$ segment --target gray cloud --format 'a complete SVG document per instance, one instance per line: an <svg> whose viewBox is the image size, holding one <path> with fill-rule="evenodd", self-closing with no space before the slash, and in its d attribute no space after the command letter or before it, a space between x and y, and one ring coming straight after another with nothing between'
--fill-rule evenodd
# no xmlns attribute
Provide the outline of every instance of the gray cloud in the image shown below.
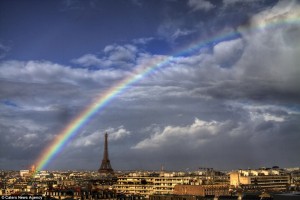
<svg viewBox="0 0 300 200"><path fill-rule="evenodd" d="M220 43L214 46L214 53L216 60L217 63L222 67L230 67L234 65L236 61L238 61L242 55L244 49L244 45L242 39L239 38L239 39L229 41Z"/></svg>
<svg viewBox="0 0 300 200"><path fill-rule="evenodd" d="M188 2L188 6L192 8L193 11L199 10L208 11L214 8L215 7L210 1L204 0L189 0Z"/></svg>
<svg viewBox="0 0 300 200"><path fill-rule="evenodd" d="M76 169L95 169L99 167L102 154L104 131L110 132L110 155L114 169L134 169L138 168L157 169L162 163L169 169L177 169L196 168L203 165L223 169L279 165L291 166L300 164L296 157L299 153L299 85L299 46L294 44L299 33L299 24L295 23L257 29L257 25L267 23L269 19L277 22L299 16L299 8L294 4L279 4L253 17L247 26L239 27L240 38L219 42L212 47L212 51L198 52L193 55L170 57L166 55L153 55L143 51L132 45L110 45L103 49L102 55L86 54L72 61L77 65L81 65L86 68L76 68L47 61L4 61L0 63L0 129L2 138L0 142L1 161L0 168L9 168L14 165L15 170L36 160L37 154L76 116L88 105L119 81L131 74L131 69L144 68L168 61L118 96L91 118L87 125L82 128L48 167L52 169L70 169L76 165ZM169 33L175 33L179 26L172 26ZM139 42L147 42L146 39Z"/></svg>
<svg viewBox="0 0 300 200"><path fill-rule="evenodd" d="M233 4L242 3L252 3L260 1L258 0L223 0L223 4L226 6L232 6Z"/></svg>
<svg viewBox="0 0 300 200"><path fill-rule="evenodd" d="M235 166L244 168L260 166L265 164L270 165L275 165L279 163L283 163L287 166L297 165L297 158L293 156L299 142L293 140L300 137L296 133L300 126L294 127L290 130L294 120L299 120L299 115L292 116L293 120L279 122L275 120L265 120L259 117L251 119L239 121L227 121L219 122L215 121L209 122L196 119L192 124L183 127L177 126L166 126L160 131L156 132L151 136L143 140L133 147L146 155L160 153L161 157L168 160L169 167L178 166L182 168L191 166L195 167L203 165L217 167L230 168L230 162L235 163ZM284 136L284 143L292 144L289 146L285 146L284 152L279 149L283 144L281 140ZM175 159L167 159L168 157Z"/></svg>

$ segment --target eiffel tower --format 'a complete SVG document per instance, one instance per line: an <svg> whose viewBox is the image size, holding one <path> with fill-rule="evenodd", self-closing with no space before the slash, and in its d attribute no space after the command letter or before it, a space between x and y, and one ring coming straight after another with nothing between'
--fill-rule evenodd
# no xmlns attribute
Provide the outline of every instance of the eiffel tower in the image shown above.
<svg viewBox="0 0 300 200"><path fill-rule="evenodd" d="M108 135L106 132L105 135L104 150L103 159L101 165L98 171L100 174L109 175L109 174L113 175L114 173L114 171L111 166L108 154Z"/></svg>

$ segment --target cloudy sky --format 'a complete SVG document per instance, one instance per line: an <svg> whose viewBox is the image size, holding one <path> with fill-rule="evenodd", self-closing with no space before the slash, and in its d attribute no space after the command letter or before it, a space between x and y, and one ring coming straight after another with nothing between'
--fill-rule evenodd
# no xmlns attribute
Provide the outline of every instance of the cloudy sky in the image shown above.
<svg viewBox="0 0 300 200"><path fill-rule="evenodd" d="M300 39L300 1L252 0L152 0L104 1L86 0L22 1L0 0L0 169L24 169L33 164L40 154L78 114L113 86L127 77L137 68L158 65L163 61L168 60L142 79L136 82L114 98L79 130L73 138L45 168L50 170L79 169L97 170L102 159L104 132L109 134L109 155L114 169L143 169L158 170L163 164L166 170L195 170L200 167L212 167L218 169L227 169L269 167L276 165L283 167L300 166Z"/></svg>

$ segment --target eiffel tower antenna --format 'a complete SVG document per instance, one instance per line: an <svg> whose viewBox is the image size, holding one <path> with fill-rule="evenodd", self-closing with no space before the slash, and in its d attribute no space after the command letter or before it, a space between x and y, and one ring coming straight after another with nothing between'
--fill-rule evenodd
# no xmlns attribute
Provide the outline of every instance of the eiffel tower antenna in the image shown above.
<svg viewBox="0 0 300 200"><path fill-rule="evenodd" d="M114 174L114 171L111 166L108 154L108 135L106 132L105 134L104 150L103 159L101 165L98 171L99 173L107 175L108 174Z"/></svg>

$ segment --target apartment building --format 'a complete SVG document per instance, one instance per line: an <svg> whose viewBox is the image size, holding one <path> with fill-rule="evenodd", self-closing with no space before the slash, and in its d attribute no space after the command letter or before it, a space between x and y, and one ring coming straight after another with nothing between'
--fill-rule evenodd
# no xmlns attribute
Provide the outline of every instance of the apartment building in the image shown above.
<svg viewBox="0 0 300 200"><path fill-rule="evenodd" d="M131 174L119 176L117 182L114 186L114 189L119 193L128 194L126 195L133 194L139 194L148 197L152 194L172 194L174 189L175 185L182 184L190 184L192 181L195 182L192 177L171 173L164 173L160 174L152 173L129 173Z"/></svg>
<svg viewBox="0 0 300 200"><path fill-rule="evenodd" d="M248 169L250 170L241 170L235 171L230 173L230 184L232 187L248 189L252 189L270 191L285 191L290 184L291 182L291 177L284 171L280 169L264 169L252 170Z"/></svg>

